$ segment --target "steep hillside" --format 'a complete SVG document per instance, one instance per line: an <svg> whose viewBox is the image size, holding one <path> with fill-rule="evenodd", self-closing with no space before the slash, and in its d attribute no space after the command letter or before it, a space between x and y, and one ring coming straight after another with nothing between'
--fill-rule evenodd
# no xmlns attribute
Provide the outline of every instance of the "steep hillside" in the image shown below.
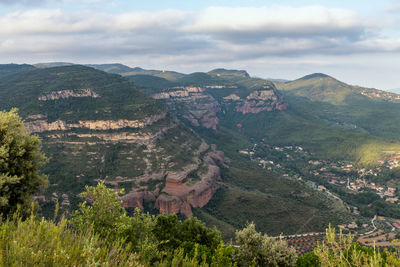
<svg viewBox="0 0 400 267"><path fill-rule="evenodd" d="M369 88L365 88L357 86L352 86L339 81L332 77L321 73L314 73L293 81L282 83L276 83L277 87L281 90L287 91L298 96L303 96L313 101L327 102L328 103L338 105L351 105L353 101L357 99L361 100L366 99L361 96L364 96L372 100L380 100L397 103L400 103L400 96L395 94L380 90Z"/></svg>
<svg viewBox="0 0 400 267"><path fill-rule="evenodd" d="M146 206L170 213L182 213L189 217L192 213L192 207L203 207L211 199L217 188L217 182L220 178L220 170L217 164L225 164L224 155L213 146L208 144L185 126L175 121L169 114L166 106L150 98L135 88L130 81L117 75L110 74L75 64L74 66L39 69L7 77L0 82L0 109L8 109L18 107L29 131L40 136L43 141L44 150L51 160L44 170L50 176L50 185L44 194L37 197L45 206L52 206L57 199L65 208L78 202L78 193L84 189L84 185L94 184L100 179L116 189L125 188L127 194L122 197L125 207L141 207Z"/></svg>
<svg viewBox="0 0 400 267"><path fill-rule="evenodd" d="M4 65L0 65L0 79L10 75L19 73L25 71L34 69L35 67L31 65L25 64L2 64Z"/></svg>
<svg viewBox="0 0 400 267"><path fill-rule="evenodd" d="M273 83L262 79L249 77L246 72L231 70L218 69L205 73L195 73L188 75L172 84L158 78L153 79L149 76L137 78L129 77L148 94L157 99L164 101L170 106L171 111L184 121L189 122L196 132L199 126L216 130L218 125L235 132L239 131L243 138L256 140L267 139L272 144L299 145L311 150L321 158L344 159L367 165L374 164L385 156L385 151L399 150L399 146L382 138L396 139L400 137L397 130L399 126L391 121L398 121L399 104L374 97L369 93L371 89L350 86L324 74L312 74L296 81L277 85L285 91L278 91ZM370 124L377 118L381 119L375 124Z"/></svg>
<svg viewBox="0 0 400 267"><path fill-rule="evenodd" d="M400 95L380 90L349 85L323 74L313 74L291 82L285 83L277 83L277 87L285 93L288 97L292 97L294 103L303 103L309 100L313 102L301 108L303 113L311 114L327 122L331 126L344 129L367 133L376 136L394 140L400 140L400 116ZM301 100L298 96L306 98L306 100Z"/></svg>
<svg viewBox="0 0 400 267"><path fill-rule="evenodd" d="M231 162L226 168L222 168L222 187L208 204L202 209L196 209L195 214L208 222L231 233L250 219L256 222L262 230L274 234L278 234L282 231L291 233L315 230L330 222L336 223L346 217L346 211L343 206L333 203L328 199L296 181L282 177L285 173L279 170L269 172L262 168L250 158L242 155L239 151L252 147L265 136L272 136L267 139L270 144L280 144L292 142L283 133L292 121L302 127L306 122L298 122L299 116L293 118L286 100L270 81L248 77L244 72L229 71L228 75L237 74L233 79L208 73L196 73L186 76L184 80L177 81L173 86L163 88L164 81L147 77L137 82L141 89L154 98L167 104L171 113L193 129L210 143L215 143L219 149L223 150ZM272 128L270 123L277 124L278 128ZM283 118L289 118L286 122Z"/></svg>
<svg viewBox="0 0 400 267"><path fill-rule="evenodd" d="M176 82L173 87L159 86L167 80L140 76L143 85L149 82L158 86L149 85L141 90L150 90L154 100L137 90L129 80L118 75L106 73L83 66L72 66L38 69L8 77L0 82L0 109L8 109L15 106L19 108L29 130L42 138L45 152L52 158L44 170L50 176L50 185L42 195L37 196L46 211L52 212L57 199L65 210L79 201L78 193L82 191L84 185L96 183L100 179L105 180L108 185L116 189L125 188L126 194L122 197L125 207L141 207L150 211L156 210L171 213L194 214L204 219L211 225L219 226L226 236L231 236L236 228L242 227L250 220L255 221L262 231L272 234L301 232L324 229L329 222L337 223L342 222L347 213L344 207L332 202L329 198L294 180L283 177L281 171L264 171L257 163L237 151L253 145L251 139L238 130L237 126L223 126L225 113L241 115L279 114L286 109L286 101L271 82L247 77L237 82L227 81L217 76L206 75L218 82L211 85L199 86L185 86Z"/></svg>

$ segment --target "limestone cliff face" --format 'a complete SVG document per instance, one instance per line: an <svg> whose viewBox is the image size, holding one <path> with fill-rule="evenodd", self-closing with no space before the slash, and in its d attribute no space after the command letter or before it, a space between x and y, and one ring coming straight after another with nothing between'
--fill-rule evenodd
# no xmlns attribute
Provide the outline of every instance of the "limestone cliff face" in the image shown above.
<svg viewBox="0 0 400 267"><path fill-rule="evenodd" d="M220 170L216 163L217 162L224 164L228 162L222 151L217 151L215 146L211 146L211 151L205 154L198 164L189 165L180 171L167 172L165 176L165 187L160 191L154 191L150 193L156 198L155 207L161 211L159 212L172 213L181 213L189 217L192 216L192 212L191 207L202 207L210 201L217 189L217 182L220 178ZM143 207L143 202L146 201L146 192L136 192L134 191L122 197L125 207ZM194 171L199 170L200 165L206 166L207 171L204 173L198 173L199 180L194 179L190 174ZM210 148L208 146L204 146L198 150Z"/></svg>
<svg viewBox="0 0 400 267"><path fill-rule="evenodd" d="M189 120L193 126L203 126L203 127L216 130L217 126L219 122L217 115L221 110L220 104L210 95L205 92L205 88L189 86L187 87L180 87L168 89L164 92L159 93L152 96L153 98L167 101L168 105L176 107L176 104L181 103L179 112L183 114L183 118Z"/></svg>
<svg viewBox="0 0 400 267"><path fill-rule="evenodd" d="M251 113L255 114L263 111L284 110L287 108L287 102L277 92L273 85L265 85L251 92L247 97L243 98L239 97L236 93L232 93L227 96L223 97L220 103L211 95L206 91L212 88L216 90L221 89L226 89L226 87L215 87L209 86L203 87L183 87L168 89L152 96L154 98L166 101L168 105L185 119L189 121L193 126L198 127L200 126L211 129L216 130L219 123L218 114L222 112L224 106L234 104L236 111L244 114ZM231 86L232 91L238 87Z"/></svg>
<svg viewBox="0 0 400 267"><path fill-rule="evenodd" d="M68 123L64 121L59 120L52 122L48 122L45 120L35 120L26 122L25 124L29 132L34 133L38 133L48 131L62 131L80 128L88 129L93 130L114 130L126 128L143 128L153 123L166 117L166 112L152 116L141 120L128 120L124 119L116 120L108 120L86 121L79 121L75 123Z"/></svg>
<svg viewBox="0 0 400 267"><path fill-rule="evenodd" d="M287 107L287 102L283 98L278 96L274 89L263 90L255 90L243 100L232 96L225 100L233 100L236 105L236 111L242 113L242 114L251 113L255 114L264 111L281 110L285 110Z"/></svg>
<svg viewBox="0 0 400 267"><path fill-rule="evenodd" d="M91 89L87 87L87 89L63 90L55 91L53 91L48 93L44 95L38 97L38 100L43 101L47 101L61 99L65 99L73 97L88 97L97 98L101 96L99 95Z"/></svg>

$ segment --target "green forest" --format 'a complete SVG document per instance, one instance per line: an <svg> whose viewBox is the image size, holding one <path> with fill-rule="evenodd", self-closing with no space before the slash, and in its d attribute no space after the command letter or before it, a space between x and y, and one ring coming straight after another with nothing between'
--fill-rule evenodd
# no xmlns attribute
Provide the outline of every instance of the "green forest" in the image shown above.
<svg viewBox="0 0 400 267"><path fill-rule="evenodd" d="M220 232L215 228L210 228L194 217L181 220L174 214L151 215L136 209L130 217L123 207L118 195L125 193L114 191L101 182L96 186L86 186L86 190L81 195L82 201L76 211L69 215L59 213L59 207L57 203L52 220L38 217L38 206L30 197L39 189L46 186L48 177L39 173L39 167L48 160L41 150L39 138L28 134L16 110L14 109L9 112L0 112L0 266L322 266L398 266L400 262L399 251L386 249L382 250L364 247L354 242L352 237L338 234L331 228L327 229L325 239L312 252L298 258L295 249L289 248L284 240L271 237L256 231L256 224L250 222L241 230L236 231L234 240L223 240Z"/></svg>

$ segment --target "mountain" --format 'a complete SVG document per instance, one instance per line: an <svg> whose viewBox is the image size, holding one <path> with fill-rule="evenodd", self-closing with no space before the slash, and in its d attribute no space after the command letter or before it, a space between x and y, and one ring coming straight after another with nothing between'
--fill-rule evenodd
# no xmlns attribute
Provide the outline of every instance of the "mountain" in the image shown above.
<svg viewBox="0 0 400 267"><path fill-rule="evenodd" d="M175 81L185 76L185 74L180 73L172 71L156 70L146 70L139 67L131 68L125 65L121 64L92 64L87 66L92 67L107 72L119 74L123 76L145 75L149 75L158 77L166 79L170 81Z"/></svg>
<svg viewBox="0 0 400 267"><path fill-rule="evenodd" d="M383 194L378 190L398 190L398 173L396 168L400 151L398 124L391 123L398 120L399 106L396 95L374 89L348 85L324 74L313 74L297 80L283 84L246 76L212 75L208 73L192 73L175 82L173 86L163 86L164 81L147 77L148 85L143 78L139 87L150 96L167 104L172 114L210 143L215 143L231 161L229 168L221 168L223 186L203 209L195 210L195 214L211 224L227 229L229 225L236 226L250 218L267 231L279 228L284 225L285 231L294 231L287 218L292 217L300 232L306 229L316 229L326 221L345 221L351 218L367 222L376 214L396 218L400 217L400 207L396 204L390 204L374 194ZM307 223L293 210L295 206L311 217ZM331 199L325 202L310 187ZM266 196L273 196L269 206L265 206ZM301 192L307 192L308 202L303 198ZM335 215L322 209L335 210ZM353 206L360 210L353 213ZM376 196L366 200L367 195ZM394 195L387 191L386 195ZM272 222L280 222L280 226Z"/></svg>
<svg viewBox="0 0 400 267"><path fill-rule="evenodd" d="M312 150L321 158L328 159L344 159L353 161L363 164L374 164L384 156L384 151L398 147L389 140L399 138L397 124L392 125L391 121L398 121L398 105L394 94L389 95L384 91L348 85L324 74L312 74L291 82L283 83L273 83L263 79L249 77L247 73L240 71L218 69L207 73L192 73L172 83L168 84L165 80L153 79L149 76L144 79L136 79L137 85L150 96L168 102L172 110L184 121L190 121L192 128L202 125L215 130L218 126L222 126L232 131L237 131L237 125L242 125L241 132L245 139L253 139L257 140L266 139L271 143L276 144L299 145ZM369 125L376 118L381 120L375 124ZM261 112L279 110L284 112ZM171 103L180 103L172 106Z"/></svg>
<svg viewBox="0 0 400 267"><path fill-rule="evenodd" d="M202 207L214 196L220 176L220 168L216 165L224 166L226 160L223 153L217 150L216 146L208 144L191 130L171 117L166 106L150 98L135 88L130 81L118 75L110 74L80 65L39 69L24 72L23 75L13 75L0 80L0 109L9 109L16 106L29 131L40 136L43 141L43 149L51 159L43 171L49 175L50 183L48 189L36 198L42 201L45 212L50 212L57 200L67 211L69 205L75 206L80 200L78 194L83 191L85 185L94 185L99 179L115 189L126 188L126 194L122 198L125 207L144 207L170 213L181 213L191 217L193 208Z"/></svg>
<svg viewBox="0 0 400 267"><path fill-rule="evenodd" d="M330 222L336 224L343 221L348 215L344 206L333 202L329 198L303 183L285 176L286 170L274 169L270 171L259 166L259 162L240 152L254 146L254 141L248 132L246 121L254 116L280 117L286 113L287 101L270 81L243 76L238 82L205 73L189 75L193 80L182 78L173 83L163 78L149 75L138 75L123 77L79 65L36 69L9 76L0 80L0 109L18 107L28 129L43 140L43 149L51 159L43 171L49 175L50 182L49 187L35 198L41 201L44 214L51 216L56 201L60 202L63 210L68 211L80 201L79 195L85 185L93 185L100 179L115 189L125 188L126 193L122 198L125 208L139 207L152 212L180 213L189 216L193 214L220 228L226 236L232 236L236 228L242 227L250 220L255 221L262 231L274 234L321 230ZM140 78L142 91L138 90L131 81L132 77ZM204 85L189 86L190 82ZM200 77L206 77L204 84Z"/></svg>
<svg viewBox="0 0 400 267"><path fill-rule="evenodd" d="M34 64L34 67L39 68L48 68L55 67L68 66L75 65L74 63L62 62L48 62L46 63L40 63Z"/></svg>
<svg viewBox="0 0 400 267"><path fill-rule="evenodd" d="M35 67L31 65L25 64L2 64L4 65L0 65L0 79L1 79L7 76L19 73L25 71L34 69Z"/></svg>
<svg viewBox="0 0 400 267"><path fill-rule="evenodd" d="M312 102L302 109L308 109L309 113L323 120L328 121L330 125L335 125L346 128L352 127L355 131L366 133L391 140L400 140L400 136L398 133L400 130L400 119L398 115L400 111L400 95L380 90L349 85L324 74L312 74L291 82L285 83L277 83L277 87L284 92L287 97L302 97ZM298 100L300 102L305 100Z"/></svg>
<svg viewBox="0 0 400 267"><path fill-rule="evenodd" d="M228 80L232 79L243 78L248 78L251 76L244 70L229 70L221 68L217 69L215 69L207 73L212 76L217 76Z"/></svg>
<svg viewBox="0 0 400 267"><path fill-rule="evenodd" d="M396 187L396 169L388 168L395 166L400 150L397 117L399 106L395 95L379 90L348 85L324 74L313 74L294 81L282 83L251 77L246 71L220 69L177 76L172 80L160 77L160 73L171 73L132 68L119 64L95 65L104 71L78 65L33 69L0 78L0 109L18 108L29 130L42 138L44 151L52 158L44 170L50 177L50 187L36 198L42 201L43 210L49 215L58 199L66 212L79 201L78 195L86 184L94 184L100 179L115 189L125 188L126 193L122 198L126 208L139 207L151 212L179 213L187 216L194 215L221 229L226 237L232 236L236 228L242 227L250 220L255 222L261 231L274 235L282 233L298 233L323 230L330 222L335 225L356 220L366 222L375 214L397 218L400 211L398 206L376 198L368 200L347 188L361 177L376 188ZM354 206L359 207L361 215L352 211Z"/></svg>
<svg viewBox="0 0 400 267"><path fill-rule="evenodd" d="M279 167L267 171L257 165L264 164L262 159L249 159L247 155L258 145L262 150L266 147L281 147L286 145L309 144L308 148L324 147L324 151L332 147L337 147L340 140L329 142L329 146L325 147L310 140L310 133L318 134L322 131L331 135L327 138L342 136L344 132L321 126L318 122L312 123L312 118L307 120L292 110L287 100L272 82L242 75L240 79L231 79L207 73L192 73L175 82L173 86L162 87L165 81L148 77L136 84L150 96L165 103L173 115L190 127L210 143L215 143L231 161L228 168L223 168L221 173L223 186L203 209L195 211L195 215L210 223L226 229L233 226L237 227L251 218L264 230L273 233L283 227L285 232L300 231L316 229L328 221L338 221L346 213L342 206L331 203L302 184L285 178L286 172ZM302 214L309 214L312 219L306 222L300 214L300 209ZM335 214L326 211L326 209L335 210ZM259 155L272 159L272 155ZM342 156L343 150L336 154ZM298 228L292 227L293 222Z"/></svg>

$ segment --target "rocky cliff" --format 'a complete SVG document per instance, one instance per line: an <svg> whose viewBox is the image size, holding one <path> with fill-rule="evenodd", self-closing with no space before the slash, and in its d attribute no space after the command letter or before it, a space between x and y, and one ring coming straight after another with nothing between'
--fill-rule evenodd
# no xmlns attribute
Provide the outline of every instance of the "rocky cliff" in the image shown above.
<svg viewBox="0 0 400 267"><path fill-rule="evenodd" d="M168 111L168 107L138 91L130 81L117 75L113 75L82 66L76 65L29 71L7 83L0 83L0 108L5 109L10 103L18 108L29 132L36 134L41 138L45 152L51 159L43 171L49 174L50 182L48 189L36 198L48 205L53 204L58 200L64 209L73 208L80 200L78 196L84 189L84 185L93 185L102 180L115 189L125 188L127 194L122 197L124 207L137 207L144 208L146 202L150 202L161 211L170 212L180 212L191 217L191 207L204 206L212 197L217 187L216 182L219 178L219 168L211 155L219 153L215 146L210 146L190 129L177 121ZM187 103L204 99L206 106L192 106L193 115L199 124L212 128L216 127L215 115L218 111L218 103L204 94L204 89L197 87L181 87L157 94L154 98ZM221 162L226 161L220 157Z"/></svg>
<svg viewBox="0 0 400 267"><path fill-rule="evenodd" d="M143 128L147 126L151 125L155 122L165 118L167 113L166 110L160 114L150 116L141 120L125 120L127 119L111 120L83 121L80 120L75 123L68 123L61 120L57 120L53 122L48 122L45 120L32 120L25 123L26 126L30 132L34 133L50 131L62 131L80 128L82 129L99 130L114 130L126 128ZM32 118L32 115L29 117Z"/></svg>
<svg viewBox="0 0 400 267"><path fill-rule="evenodd" d="M53 100L70 98L71 97L91 97L96 98L101 97L95 92L89 88L85 89L65 90L54 91L50 92L38 97L38 100L43 101Z"/></svg>
<svg viewBox="0 0 400 267"><path fill-rule="evenodd" d="M190 86L184 87L165 88L160 92L152 95L153 98L165 101L171 110L175 111L177 115L189 121L193 126L198 127L200 126L211 129L216 130L219 122L219 118L224 108L233 104L235 107L235 111L244 114L251 113L255 114L263 111L284 110L287 108L287 102L277 91L275 87L271 82L254 88L245 96L240 97L239 95L243 95L243 91L249 90L235 85L209 85L201 87ZM220 95L221 93L228 95L217 98L212 95Z"/></svg>
<svg viewBox="0 0 400 267"><path fill-rule="evenodd" d="M201 126L216 130L219 121L217 115L221 110L220 105L210 94L206 93L206 88L191 86L185 87L166 88L163 92L152 95L153 98L166 101L170 108L178 113L191 122L192 126Z"/></svg>
<svg viewBox="0 0 400 267"><path fill-rule="evenodd" d="M196 153L197 155L204 154L196 159L196 163L188 165L178 171L168 170L164 170L160 173L154 175L138 177L135 182L136 187L122 198L124 202L124 207L137 207L142 208L145 201L155 201L155 206L160 212L171 213L181 213L187 216L192 216L191 207L202 207L210 201L217 189L217 183L220 179L220 170L217 164L225 164L229 162L224 156L223 152L217 151L215 146L209 146L203 142ZM126 182L126 180L113 181L113 185L118 188L119 184ZM157 185L151 188L145 184L150 180Z"/></svg>

